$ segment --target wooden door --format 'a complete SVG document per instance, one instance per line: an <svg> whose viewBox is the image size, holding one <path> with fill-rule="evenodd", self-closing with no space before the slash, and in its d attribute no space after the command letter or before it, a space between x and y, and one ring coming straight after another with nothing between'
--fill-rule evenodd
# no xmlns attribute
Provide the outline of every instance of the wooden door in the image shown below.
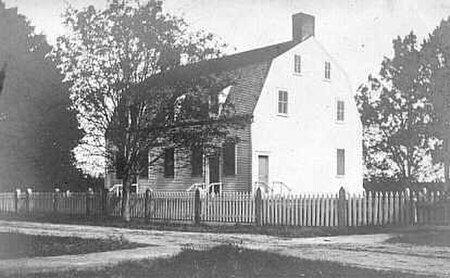
<svg viewBox="0 0 450 278"><path fill-rule="evenodd" d="M214 155L209 157L209 184L216 183L220 183L220 160L218 155ZM210 192L208 193L219 193L220 189L220 187L218 184L213 187L214 188L209 188Z"/></svg>
<svg viewBox="0 0 450 278"><path fill-rule="evenodd" d="M259 155L258 158L258 182L265 183L263 184L267 187L269 184L269 157L266 155Z"/></svg>

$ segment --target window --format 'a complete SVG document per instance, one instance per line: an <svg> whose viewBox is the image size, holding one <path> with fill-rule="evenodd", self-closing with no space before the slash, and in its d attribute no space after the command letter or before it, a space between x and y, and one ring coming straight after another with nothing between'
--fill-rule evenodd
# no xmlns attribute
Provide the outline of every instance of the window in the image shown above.
<svg viewBox="0 0 450 278"><path fill-rule="evenodd" d="M224 175L235 175L236 169L236 147L235 149L236 144L233 142L225 142L223 146L223 171Z"/></svg>
<svg viewBox="0 0 450 278"><path fill-rule="evenodd" d="M336 120L340 122L343 122L345 117L345 105L344 101L338 100L337 103L337 110Z"/></svg>
<svg viewBox="0 0 450 278"><path fill-rule="evenodd" d="M298 74L301 73L301 56L299 55L294 55L294 72Z"/></svg>
<svg viewBox="0 0 450 278"><path fill-rule="evenodd" d="M331 63L327 61L325 63L325 79L330 79L331 77Z"/></svg>
<svg viewBox="0 0 450 278"><path fill-rule="evenodd" d="M174 150L173 148L169 148L164 150L164 177L174 177Z"/></svg>
<svg viewBox="0 0 450 278"><path fill-rule="evenodd" d="M141 152L139 162L140 169L139 174L139 178L148 178L149 176L149 153L148 149Z"/></svg>
<svg viewBox="0 0 450 278"><path fill-rule="evenodd" d="M278 113L281 114L287 114L288 112L288 93L289 92L280 90L279 92L278 90Z"/></svg>
<svg viewBox="0 0 450 278"><path fill-rule="evenodd" d="M192 176L202 176L203 172L203 155L202 148L197 146L196 146L192 148L191 162L192 172Z"/></svg>
<svg viewBox="0 0 450 278"><path fill-rule="evenodd" d="M343 149L337 149L337 174L338 176L342 176L345 175L345 150Z"/></svg>

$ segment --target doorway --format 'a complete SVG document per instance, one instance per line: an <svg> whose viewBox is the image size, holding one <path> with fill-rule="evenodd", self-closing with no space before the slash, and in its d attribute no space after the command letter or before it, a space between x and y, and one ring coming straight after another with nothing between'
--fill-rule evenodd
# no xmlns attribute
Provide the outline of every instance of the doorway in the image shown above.
<svg viewBox="0 0 450 278"><path fill-rule="evenodd" d="M266 155L258 155L258 182L259 182L263 183L266 188L269 186L269 157Z"/></svg>
<svg viewBox="0 0 450 278"><path fill-rule="evenodd" d="M208 193L216 193L216 194L220 192L220 156L218 155L213 155L208 158L209 170L209 184L216 183L218 183L208 190L212 191Z"/></svg>

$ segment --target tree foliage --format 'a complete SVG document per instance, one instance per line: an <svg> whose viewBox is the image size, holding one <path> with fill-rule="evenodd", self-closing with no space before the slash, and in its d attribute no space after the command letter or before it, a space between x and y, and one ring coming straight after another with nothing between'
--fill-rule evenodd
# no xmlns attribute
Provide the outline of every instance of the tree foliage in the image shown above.
<svg viewBox="0 0 450 278"><path fill-rule="evenodd" d="M62 77L53 62L45 56L52 50L47 43L44 36L35 34L34 29L22 15L17 14L17 9L6 9L4 4L0 1L0 64L6 72L3 91L0 97L0 166L1 190L11 190L15 188L31 187L37 190L50 190L56 185L78 183L81 173L75 166L74 156L72 150L78 143L82 135L78 125L75 112L70 108L71 102L67 91L62 82Z"/></svg>
<svg viewBox="0 0 450 278"><path fill-rule="evenodd" d="M445 181L449 181L450 151L449 145L450 139L450 18L442 21L438 27L432 32L424 43L422 51L425 62L424 63L429 74L428 88L431 96L431 102L434 108L436 118L434 122L433 131L436 136L441 140L437 150L434 154L434 161L439 163L444 162Z"/></svg>
<svg viewBox="0 0 450 278"><path fill-rule="evenodd" d="M80 120L87 133L86 142L91 145L91 149L111 162L122 178L124 186L123 213L125 219L129 218L128 209L128 193L132 181L143 169L142 156L146 157L147 151L164 146L186 146L208 142L226 136L229 125L241 123L242 118L232 117L232 109L228 109L219 116L210 114L212 96L218 93L232 81L233 77L228 75L199 77L189 75L189 69L182 79L172 73L180 70L180 66L220 56L225 45L212 34L202 31L192 31L184 20L162 12L161 1L149 1L142 5L139 1L126 1L112 0L106 9L98 10L92 6L79 10L69 8L65 16L65 23L71 32L66 36L60 37L54 56L71 88L71 95ZM157 157L148 162L152 164L156 161Z"/></svg>
<svg viewBox="0 0 450 278"><path fill-rule="evenodd" d="M435 169L430 163L430 157L434 150L435 138L431 130L434 120L432 106L430 100L430 92L428 88L429 72L424 65L423 55L418 47L416 36L411 33L403 38L399 37L393 41L394 58L385 58L381 66L381 70L378 76L369 76L367 83L360 86L356 97L364 129L364 152L367 171L366 178L372 179L381 178L391 178L407 182L411 182L435 178Z"/></svg>

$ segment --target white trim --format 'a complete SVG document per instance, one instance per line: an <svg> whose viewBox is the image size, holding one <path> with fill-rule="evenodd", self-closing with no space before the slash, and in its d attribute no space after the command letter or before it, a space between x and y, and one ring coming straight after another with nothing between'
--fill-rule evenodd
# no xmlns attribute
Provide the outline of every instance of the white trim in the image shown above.
<svg viewBox="0 0 450 278"><path fill-rule="evenodd" d="M238 167L238 153L237 149L238 149L237 147L238 143L236 143L234 144L235 152L235 171L234 175L236 176L238 175L237 171Z"/></svg>

